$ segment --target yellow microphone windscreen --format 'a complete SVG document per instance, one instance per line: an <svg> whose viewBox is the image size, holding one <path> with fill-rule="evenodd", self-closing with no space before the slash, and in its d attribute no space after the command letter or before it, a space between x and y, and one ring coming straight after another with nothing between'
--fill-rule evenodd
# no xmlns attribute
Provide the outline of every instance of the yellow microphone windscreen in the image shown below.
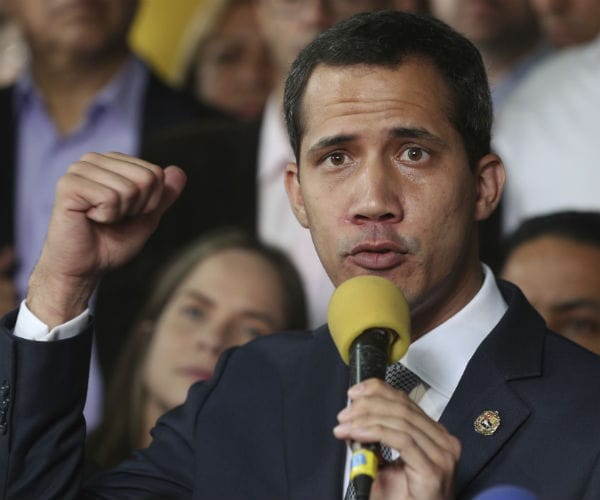
<svg viewBox="0 0 600 500"><path fill-rule="evenodd" d="M410 314L408 305L400 289L392 282L382 277L367 275L362 275L350 279L344 282L336 289L331 298L328 309L328 323L331 334L338 350L345 363L349 364L349 353L352 342L364 331L373 328L383 328L391 330L397 333L390 350L390 359L387 363L392 363L400 359L406 352L410 344Z"/></svg>

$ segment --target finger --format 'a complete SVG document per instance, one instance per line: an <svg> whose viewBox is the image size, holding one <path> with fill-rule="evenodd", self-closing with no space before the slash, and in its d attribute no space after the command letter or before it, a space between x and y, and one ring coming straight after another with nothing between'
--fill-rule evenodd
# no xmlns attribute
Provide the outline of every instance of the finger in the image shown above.
<svg viewBox="0 0 600 500"><path fill-rule="evenodd" d="M92 153L88 153L82 156L81 160L93 164L102 169L125 177L134 183L139 191L136 204L131 207L137 213L148 213L155 209L159 204L162 197L162 192L164 185L164 173L162 168L156 165L141 159L120 153L111 152L106 154Z"/></svg>
<svg viewBox="0 0 600 500"><path fill-rule="evenodd" d="M375 425L384 430L388 429L393 433L404 433L420 437L423 441L424 447L433 449L433 443L442 443L447 444L447 451L456 452L456 440L448 442L448 432L443 426L430 418L412 401L403 392L371 383L371 388L358 391L358 395L351 405L340 412L338 418L341 424L348 423L354 427L361 428ZM387 437L383 435L368 435L366 439L373 439L395 448L398 444L386 442ZM363 439L354 435L353 439Z"/></svg>
<svg viewBox="0 0 600 500"><path fill-rule="evenodd" d="M110 223L118 221L129 214L123 211L123 205L119 191L105 184L96 182L88 177L73 172L69 172L57 182L57 189L56 206L65 210L67 214L79 213L98 223Z"/></svg>
<svg viewBox="0 0 600 500"><path fill-rule="evenodd" d="M81 160L74 163L69 166L68 173L110 189L116 193L120 205L118 212L122 214L134 215L139 213L149 195L143 193L144 189L152 189L146 187L137 181L127 176L127 172L122 168L120 172L111 170L90 162Z"/></svg>
<svg viewBox="0 0 600 500"><path fill-rule="evenodd" d="M449 474L453 471L460 456L460 445L457 439L446 432L440 437L434 438L416 428L409 430L401 430L393 429L372 421L357 421L349 425L343 424L346 430L341 432L334 432L336 437L361 442L379 442L398 451L402 462L408 469L420 475L428 476Z"/></svg>
<svg viewBox="0 0 600 500"><path fill-rule="evenodd" d="M184 171L175 165L167 167L164 171L164 188L160 203L156 211L161 215L169 208L182 193L187 181L187 177Z"/></svg>
<svg viewBox="0 0 600 500"><path fill-rule="evenodd" d="M397 415L404 418L409 422L423 431L427 432L431 431L430 426L434 425L443 431L445 429L428 417L418 405L411 400L405 392L394 388L381 380L371 379L356 385L349 389L348 394L353 403L349 406L354 416L361 412L368 414L383 416L384 415ZM343 414L343 410L339 415L344 418Z"/></svg>

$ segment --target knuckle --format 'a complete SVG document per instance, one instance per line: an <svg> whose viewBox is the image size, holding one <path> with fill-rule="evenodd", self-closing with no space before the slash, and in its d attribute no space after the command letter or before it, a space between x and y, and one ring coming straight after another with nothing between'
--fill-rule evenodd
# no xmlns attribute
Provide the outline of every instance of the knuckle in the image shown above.
<svg viewBox="0 0 600 500"><path fill-rule="evenodd" d="M110 209L115 209L120 203L120 197L119 193L112 189L108 189L104 192L102 205L105 210Z"/></svg>
<svg viewBox="0 0 600 500"><path fill-rule="evenodd" d="M95 152L86 152L81 156L80 161L81 162L95 163L100 159L101 155ZM75 162L78 163L80 162Z"/></svg>
<svg viewBox="0 0 600 500"><path fill-rule="evenodd" d="M139 183L141 188L146 190L151 189L159 182L159 178L153 171L143 168L140 176Z"/></svg>
<svg viewBox="0 0 600 500"><path fill-rule="evenodd" d="M146 166L149 171L152 175L154 179L162 180L164 177L164 172L162 168L161 167L151 163L147 163Z"/></svg>
<svg viewBox="0 0 600 500"><path fill-rule="evenodd" d="M59 196L67 192L69 188L71 181L70 171L65 175L61 176L57 182L56 187L56 192Z"/></svg>
<svg viewBox="0 0 600 500"><path fill-rule="evenodd" d="M135 200L140 196L140 189L135 183L131 182L126 182L121 194L123 200L127 202Z"/></svg>
<svg viewBox="0 0 600 500"><path fill-rule="evenodd" d="M395 436L396 446L400 449L405 449L410 447L414 445L415 441L408 433L401 431L396 431Z"/></svg>
<svg viewBox="0 0 600 500"><path fill-rule="evenodd" d="M82 160L71 163L67 169L67 174L79 174L83 172L84 170L84 165L83 160Z"/></svg>

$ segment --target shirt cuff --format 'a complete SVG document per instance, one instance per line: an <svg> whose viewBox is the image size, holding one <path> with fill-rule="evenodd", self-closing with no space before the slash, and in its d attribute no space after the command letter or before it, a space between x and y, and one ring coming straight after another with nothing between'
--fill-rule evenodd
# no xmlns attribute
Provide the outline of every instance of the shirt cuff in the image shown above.
<svg viewBox="0 0 600 500"><path fill-rule="evenodd" d="M37 341L53 341L71 338L83 332L89 323L90 317L89 308L76 317L63 324L57 326L51 329L29 310L24 299L20 306L14 330L14 335L21 338Z"/></svg>

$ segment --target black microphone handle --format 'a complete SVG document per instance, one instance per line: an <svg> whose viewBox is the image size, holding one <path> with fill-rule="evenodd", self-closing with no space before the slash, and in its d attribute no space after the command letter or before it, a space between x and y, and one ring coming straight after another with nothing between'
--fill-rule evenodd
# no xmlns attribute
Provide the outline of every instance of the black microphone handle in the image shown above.
<svg viewBox="0 0 600 500"><path fill-rule="evenodd" d="M384 379L389 356L391 341L395 332L382 328L371 328L360 334L351 344L349 355L350 385L354 385L362 381L372 378Z"/></svg>
<svg viewBox="0 0 600 500"><path fill-rule="evenodd" d="M349 357L350 386L371 378L385 379L385 373L389 358L390 347L394 332L383 328L371 328L359 335L352 343L350 348ZM359 473L352 479L356 500L368 500L372 483L375 475ZM377 455L379 450L379 443L358 443L352 442L351 447L352 451L367 450ZM356 456L353 455L353 463Z"/></svg>

